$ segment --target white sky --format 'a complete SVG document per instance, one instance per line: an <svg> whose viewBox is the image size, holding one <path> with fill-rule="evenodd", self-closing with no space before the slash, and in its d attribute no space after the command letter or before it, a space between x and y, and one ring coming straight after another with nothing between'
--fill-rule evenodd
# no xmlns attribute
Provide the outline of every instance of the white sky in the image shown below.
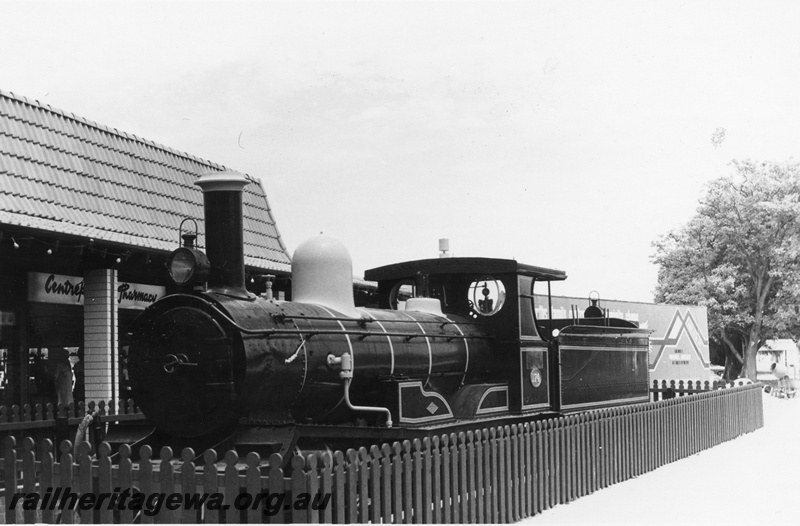
<svg viewBox="0 0 800 526"><path fill-rule="evenodd" d="M731 159L788 160L800 145L800 5L793 1L625 2L62 2L0 1L0 88L261 178L286 245L291 249L320 231L344 241L352 253L355 272L403 260L437 256L439 238L449 238L454 255L516 258L520 262L566 270L570 277L555 293L584 296L594 289L604 298L651 301L656 278L651 241L690 219L706 181L730 173ZM711 140L716 129L725 129L725 140L716 149Z"/></svg>

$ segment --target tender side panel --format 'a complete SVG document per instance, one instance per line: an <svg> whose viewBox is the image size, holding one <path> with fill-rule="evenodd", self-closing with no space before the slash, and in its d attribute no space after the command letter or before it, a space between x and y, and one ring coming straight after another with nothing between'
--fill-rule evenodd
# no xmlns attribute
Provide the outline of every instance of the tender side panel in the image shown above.
<svg viewBox="0 0 800 526"><path fill-rule="evenodd" d="M597 408L606 406L645 402L649 401L648 355L649 347L647 337L607 334L584 334L577 337L567 336L559 339L560 377L560 406L562 411Z"/></svg>

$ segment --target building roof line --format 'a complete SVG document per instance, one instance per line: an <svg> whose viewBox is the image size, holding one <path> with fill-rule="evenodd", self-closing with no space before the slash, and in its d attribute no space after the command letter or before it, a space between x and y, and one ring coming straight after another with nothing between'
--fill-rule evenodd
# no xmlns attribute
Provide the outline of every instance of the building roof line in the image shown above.
<svg viewBox="0 0 800 526"><path fill-rule="evenodd" d="M7 91L0 89L0 95L28 105L32 107L36 107L64 117L79 123L96 129L102 132L112 134L123 139L132 140L161 150L192 161L208 165L217 168L221 171L226 170L225 166L195 156L150 140L104 125L98 123L43 103L37 100L32 99ZM249 178L256 180L251 176L245 174ZM38 126L38 123L29 123L33 125ZM103 145L95 144L97 146L103 147Z"/></svg>
<svg viewBox="0 0 800 526"><path fill-rule="evenodd" d="M202 192L194 183L203 173L228 170L224 166L88 120L0 89L0 179L3 189L0 195L0 210L10 225L42 229L55 228L54 232L69 235L91 230L97 239L159 249L172 244L174 227L186 216L199 222L198 235L204 232ZM255 262L275 260L268 268L287 266L291 259L278 228L261 180L243 173L252 184L245 187L243 197L245 257Z"/></svg>

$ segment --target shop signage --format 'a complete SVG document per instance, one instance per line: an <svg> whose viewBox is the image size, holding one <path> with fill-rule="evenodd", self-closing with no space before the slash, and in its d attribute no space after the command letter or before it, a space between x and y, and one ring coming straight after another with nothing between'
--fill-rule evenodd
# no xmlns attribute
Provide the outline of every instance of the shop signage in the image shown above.
<svg viewBox="0 0 800 526"><path fill-rule="evenodd" d="M83 305L84 295L84 281L82 277L67 276L55 274L37 273L28 273L28 300L34 302L55 303L62 304Z"/></svg>
<svg viewBox="0 0 800 526"><path fill-rule="evenodd" d="M54 303L72 305L84 305L84 279L80 277L52 274L29 272L28 277L28 300L32 302ZM129 309L143 309L165 295L165 287L124 282L119 282L115 295L120 308Z"/></svg>
<svg viewBox="0 0 800 526"><path fill-rule="evenodd" d="M123 282L119 282L117 289L117 299L120 308L137 309L143 309L150 305L165 295L165 287Z"/></svg>

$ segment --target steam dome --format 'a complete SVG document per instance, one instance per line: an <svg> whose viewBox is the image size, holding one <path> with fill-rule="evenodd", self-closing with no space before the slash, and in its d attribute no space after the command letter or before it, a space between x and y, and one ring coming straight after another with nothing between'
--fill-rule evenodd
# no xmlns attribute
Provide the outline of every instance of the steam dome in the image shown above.
<svg viewBox="0 0 800 526"><path fill-rule="evenodd" d="M357 318L361 316L354 306L352 263L349 252L341 242L328 236L320 234L301 243L296 249L292 258L292 297L293 301L320 305L334 310L346 316Z"/></svg>

